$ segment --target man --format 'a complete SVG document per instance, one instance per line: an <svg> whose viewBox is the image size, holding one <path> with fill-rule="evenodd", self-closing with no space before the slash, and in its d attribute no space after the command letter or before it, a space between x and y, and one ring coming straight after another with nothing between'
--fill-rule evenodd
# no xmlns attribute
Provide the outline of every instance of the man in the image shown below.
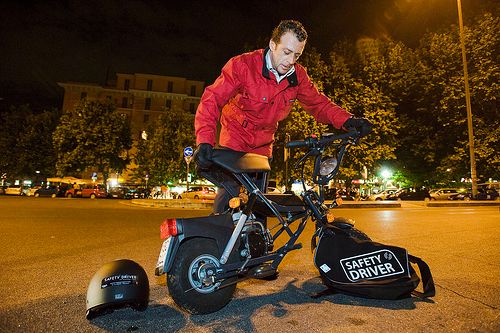
<svg viewBox="0 0 500 333"><path fill-rule="evenodd" d="M195 129L198 148L195 154L195 160L200 168L208 168L211 164L212 149L216 143L217 124L220 118L219 146L237 151L255 153L271 158L275 132L279 122L287 117L295 100L319 122L331 124L338 129L357 128L364 136L371 131L372 124L366 119L353 117L350 113L335 104L318 91L307 74L305 68L296 63L303 52L307 38L307 33L302 24L294 20L284 20L273 30L268 49L258 50L231 58L223 68L220 75L213 84L205 89L195 116ZM214 203L214 212L219 213L224 210L224 206L229 198L224 189L220 189Z"/></svg>

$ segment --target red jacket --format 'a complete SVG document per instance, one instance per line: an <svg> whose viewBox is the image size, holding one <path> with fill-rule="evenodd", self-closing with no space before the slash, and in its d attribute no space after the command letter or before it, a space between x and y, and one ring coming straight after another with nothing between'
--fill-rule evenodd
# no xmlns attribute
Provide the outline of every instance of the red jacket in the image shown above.
<svg viewBox="0 0 500 333"><path fill-rule="evenodd" d="M237 151L250 152L271 157L274 134L278 127L278 122L286 118L289 113L294 102L298 100L302 107L319 122L332 124L339 129L351 114L332 102L323 94L318 91L301 65L295 63L295 72L283 80L278 84L273 74L269 72L265 64L265 52L269 51L261 49L231 58L223 68L221 74L214 83L206 88L203 94L195 116L195 130L198 144L205 143L215 145L216 139L217 123L220 117L221 128L219 140L220 145Z"/></svg>

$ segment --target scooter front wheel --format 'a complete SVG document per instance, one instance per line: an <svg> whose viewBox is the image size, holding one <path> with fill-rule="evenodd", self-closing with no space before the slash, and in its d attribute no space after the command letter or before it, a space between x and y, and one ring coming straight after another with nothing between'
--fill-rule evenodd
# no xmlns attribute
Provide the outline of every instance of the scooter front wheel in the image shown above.
<svg viewBox="0 0 500 333"><path fill-rule="evenodd" d="M221 282L214 282L215 269L220 266L218 259L220 257L216 243L212 240L200 238L195 238L187 241L181 245L174 260L172 267L167 277L167 285L170 295L178 306L193 314L205 314L217 311L229 303L234 293L236 287L236 283L225 286L221 288Z"/></svg>

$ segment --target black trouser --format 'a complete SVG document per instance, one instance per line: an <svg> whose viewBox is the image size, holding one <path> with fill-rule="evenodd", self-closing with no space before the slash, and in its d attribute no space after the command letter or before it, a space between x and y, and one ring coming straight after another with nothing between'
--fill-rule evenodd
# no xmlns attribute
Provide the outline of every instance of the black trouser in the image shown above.
<svg viewBox="0 0 500 333"><path fill-rule="evenodd" d="M230 180L225 180L224 187L219 187L217 194L214 200L213 207L213 213L217 214L221 214L229 208L228 204L230 199L240 193L241 184L234 178ZM268 179L268 172L261 172L253 174L252 178L259 189L263 192L267 191Z"/></svg>

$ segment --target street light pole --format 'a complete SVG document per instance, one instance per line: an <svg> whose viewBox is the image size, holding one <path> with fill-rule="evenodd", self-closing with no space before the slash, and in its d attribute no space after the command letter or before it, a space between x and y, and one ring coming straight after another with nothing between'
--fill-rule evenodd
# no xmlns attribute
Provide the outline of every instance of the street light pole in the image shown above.
<svg viewBox="0 0 500 333"><path fill-rule="evenodd" d="M465 93L467 114L468 133L470 156L471 171L472 193L473 197L476 197L477 193L477 183L476 168L474 146L474 138L473 131L472 114L471 107L467 65L465 45L464 39L464 33L461 4L461 0L457 0L458 13L460 36L461 47L463 67L464 75Z"/></svg>

